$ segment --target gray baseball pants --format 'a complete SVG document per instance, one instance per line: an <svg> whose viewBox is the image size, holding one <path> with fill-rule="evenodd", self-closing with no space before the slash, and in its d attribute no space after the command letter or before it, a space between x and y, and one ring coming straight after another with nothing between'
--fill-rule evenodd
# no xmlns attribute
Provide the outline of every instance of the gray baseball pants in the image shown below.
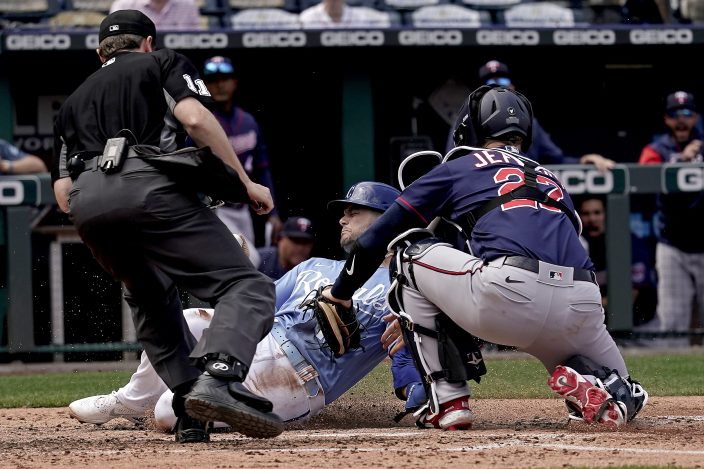
<svg viewBox="0 0 704 469"><path fill-rule="evenodd" d="M411 274L408 263L403 263L404 274L415 280L417 290L407 286L403 287L403 303L405 311L415 323L435 330L435 318L441 311L468 332L488 342L516 347L541 361L549 373L573 355L581 354L600 364L617 370L622 377L628 377L626 366L618 348L606 329L599 288L595 283L584 281L572 281L571 268L541 263L540 274L503 264L505 258L501 257L485 265L480 259L442 244L435 244L414 260ZM441 370L437 340L429 336L421 336L419 347L422 355L432 372ZM466 384L454 384L439 379L435 388L439 404L469 394ZM562 272L561 280L549 278L551 272Z"/></svg>

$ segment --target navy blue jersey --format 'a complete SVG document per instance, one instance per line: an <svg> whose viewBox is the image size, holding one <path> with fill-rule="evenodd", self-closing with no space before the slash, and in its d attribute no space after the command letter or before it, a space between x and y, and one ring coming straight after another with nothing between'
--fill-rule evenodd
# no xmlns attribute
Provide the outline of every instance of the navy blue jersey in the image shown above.
<svg viewBox="0 0 704 469"><path fill-rule="evenodd" d="M524 184L524 163L517 154L505 151L482 149L439 165L410 185L400 196L397 203L415 214L423 224L427 224L437 216L454 220L483 205L487 201ZM516 199L501 205L480 218L475 227L470 242L473 255L488 261L503 255L519 255L542 260L554 264L586 269L592 269L592 264L586 252L579 241L578 234L569 219L560 209L544 205L532 200ZM564 202L570 210L575 211L569 195L553 173L539 165L536 169L538 188L554 199Z"/></svg>
<svg viewBox="0 0 704 469"><path fill-rule="evenodd" d="M371 275L385 255L388 243L395 237L409 229L428 226L436 217L458 220L495 198L525 184L524 161L531 161L515 151L513 146L501 150L466 148L469 153L438 165L408 186L391 206L357 240L343 270L335 281L331 293L336 298L349 299L357 288ZM514 199L489 211L477 221L470 239L471 254L487 262L503 255L518 255L540 260L557 265L593 270L592 262L580 241L572 221L560 209L526 199ZM565 204L570 211L574 213L574 205L566 191L553 173L540 166L535 167L537 188L552 198Z"/></svg>

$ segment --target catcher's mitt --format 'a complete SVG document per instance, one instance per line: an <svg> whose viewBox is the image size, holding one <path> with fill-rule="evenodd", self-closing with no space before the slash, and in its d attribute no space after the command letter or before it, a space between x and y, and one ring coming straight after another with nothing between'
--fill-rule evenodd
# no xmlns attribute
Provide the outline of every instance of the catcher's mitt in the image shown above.
<svg viewBox="0 0 704 469"><path fill-rule="evenodd" d="M349 350L360 347L360 325L357 319L355 306L348 308L336 303L330 301L322 295L322 291L327 287L321 287L312 291L309 298L301 305L304 310L311 310L319 324L321 332L326 343L336 358L341 356Z"/></svg>

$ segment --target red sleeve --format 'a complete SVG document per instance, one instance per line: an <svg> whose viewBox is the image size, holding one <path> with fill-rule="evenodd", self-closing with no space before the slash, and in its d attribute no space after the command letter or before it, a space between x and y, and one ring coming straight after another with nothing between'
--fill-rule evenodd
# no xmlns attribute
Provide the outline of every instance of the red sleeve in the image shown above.
<svg viewBox="0 0 704 469"><path fill-rule="evenodd" d="M650 145L646 145L643 149L640 156L639 160L639 164L659 164L663 163L663 159L661 155Z"/></svg>

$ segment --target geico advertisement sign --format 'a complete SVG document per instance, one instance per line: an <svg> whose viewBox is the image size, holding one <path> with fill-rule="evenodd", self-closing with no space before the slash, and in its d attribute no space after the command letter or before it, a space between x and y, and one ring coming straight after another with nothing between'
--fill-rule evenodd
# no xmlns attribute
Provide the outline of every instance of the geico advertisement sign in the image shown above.
<svg viewBox="0 0 704 469"><path fill-rule="evenodd" d="M229 43L227 34L221 33L216 33L210 34L206 33L198 34L172 34L164 34L164 46L168 48L179 49L211 49L209 48L219 49L228 47Z"/></svg>
<svg viewBox="0 0 704 469"><path fill-rule="evenodd" d="M13 180L0 180L0 205L20 205L24 201L25 193L23 184L21 181Z"/></svg>
<svg viewBox="0 0 704 469"><path fill-rule="evenodd" d="M632 44L689 44L693 43L693 31L689 29L634 29L629 32L629 39Z"/></svg>
<svg viewBox="0 0 704 469"><path fill-rule="evenodd" d="M683 167L664 167L665 175L663 178L664 183L663 192L692 192L704 190L704 167L698 166L687 166Z"/></svg>
<svg viewBox="0 0 704 469"><path fill-rule="evenodd" d="M67 34L9 34L6 38L5 43L6 49L11 50L65 50L71 48L71 37Z"/></svg>
<svg viewBox="0 0 704 469"><path fill-rule="evenodd" d="M322 46L382 46L385 42L385 37L383 32L379 31L363 31L326 31L321 34L320 39Z"/></svg>
<svg viewBox="0 0 704 469"><path fill-rule="evenodd" d="M613 192L615 188L614 175L616 170L604 173L602 173L595 169L556 169L550 168L570 194L582 194L586 193L597 194L604 194Z"/></svg>
<svg viewBox="0 0 704 469"><path fill-rule="evenodd" d="M398 35L398 41L402 46L415 45L461 45L463 41L463 35L461 31L457 30L410 30L408 31L401 31Z"/></svg>
<svg viewBox="0 0 704 469"><path fill-rule="evenodd" d="M477 43L480 45L538 45L540 41L540 37L538 31L534 30L483 30L485 29L477 31L476 36Z"/></svg>
<svg viewBox="0 0 704 469"><path fill-rule="evenodd" d="M242 42L244 47L252 48L259 47L263 48L272 47L305 47L307 40L305 33L301 32L250 32L242 34Z"/></svg>
<svg viewBox="0 0 704 469"><path fill-rule="evenodd" d="M611 45L616 43L616 34L614 30L591 29L586 30L557 30L553 32L553 40L556 45Z"/></svg>

